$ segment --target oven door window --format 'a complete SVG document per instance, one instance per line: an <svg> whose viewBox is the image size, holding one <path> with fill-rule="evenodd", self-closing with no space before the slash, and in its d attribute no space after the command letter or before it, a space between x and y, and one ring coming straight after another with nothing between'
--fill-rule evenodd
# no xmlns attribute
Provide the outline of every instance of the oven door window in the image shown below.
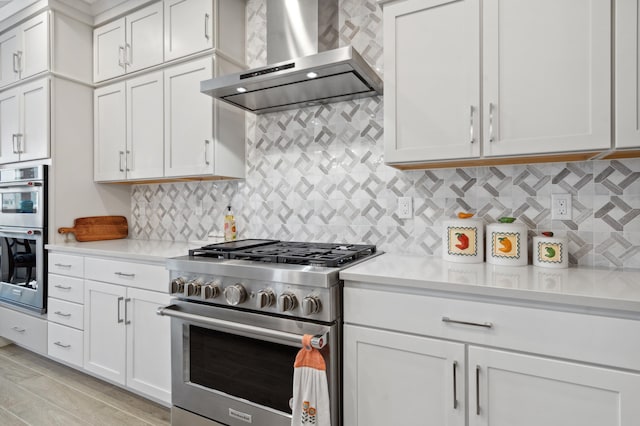
<svg viewBox="0 0 640 426"><path fill-rule="evenodd" d="M0 277L2 282L33 289L37 289L37 273L36 269L37 263L37 240L33 239L4 236L0 236Z"/></svg>
<svg viewBox="0 0 640 426"><path fill-rule="evenodd" d="M37 191L12 191L10 192L3 192L1 195L1 210L3 214L37 214L39 206L38 193Z"/></svg>
<svg viewBox="0 0 640 426"><path fill-rule="evenodd" d="M288 402L292 396L294 363L298 348L221 332L191 325L189 329L189 369L191 382L286 413L292 413Z"/></svg>

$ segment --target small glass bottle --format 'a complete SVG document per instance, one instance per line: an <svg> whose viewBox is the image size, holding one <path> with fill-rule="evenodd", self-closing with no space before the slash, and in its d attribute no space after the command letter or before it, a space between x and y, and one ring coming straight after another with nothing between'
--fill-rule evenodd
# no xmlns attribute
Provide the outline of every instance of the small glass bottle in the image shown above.
<svg viewBox="0 0 640 426"><path fill-rule="evenodd" d="M235 220L234 216L231 210L231 206L229 205L226 212L224 219L224 241L233 241L237 239L237 232Z"/></svg>

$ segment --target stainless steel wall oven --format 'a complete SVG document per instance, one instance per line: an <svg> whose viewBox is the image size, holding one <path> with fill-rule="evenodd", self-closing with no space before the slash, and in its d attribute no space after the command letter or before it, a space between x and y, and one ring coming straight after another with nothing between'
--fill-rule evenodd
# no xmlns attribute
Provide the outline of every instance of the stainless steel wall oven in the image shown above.
<svg viewBox="0 0 640 426"><path fill-rule="evenodd" d="M46 258L44 250L47 232L46 222L47 218L47 166L41 165L21 168L0 169L0 300L42 313L46 311Z"/></svg>

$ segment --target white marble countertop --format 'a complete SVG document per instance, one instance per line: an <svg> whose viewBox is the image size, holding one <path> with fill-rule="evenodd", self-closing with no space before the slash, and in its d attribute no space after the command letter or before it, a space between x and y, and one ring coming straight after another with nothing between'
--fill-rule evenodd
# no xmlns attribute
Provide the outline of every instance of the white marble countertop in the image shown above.
<svg viewBox="0 0 640 426"><path fill-rule="evenodd" d="M106 257L120 258L133 261L164 262L167 258L186 255L189 249L200 247L207 242L200 241L192 242L183 242L152 240L119 239L117 240L109 240L89 242L78 242L74 241L65 243L48 244L44 247L50 251L64 253L83 255L92 255Z"/></svg>
<svg viewBox="0 0 640 426"><path fill-rule="evenodd" d="M346 287L367 283L386 291L396 292L406 290L414 292L430 292L434 291L520 300L526 302L541 302L575 306L581 308L594 308L620 310L640 313L640 271L624 271L596 269L585 267L574 267L566 269L555 269L530 266L497 266L484 263L476 264L465 264L449 262L436 257L412 256L386 253L379 256L341 271L340 276L345 282Z"/></svg>

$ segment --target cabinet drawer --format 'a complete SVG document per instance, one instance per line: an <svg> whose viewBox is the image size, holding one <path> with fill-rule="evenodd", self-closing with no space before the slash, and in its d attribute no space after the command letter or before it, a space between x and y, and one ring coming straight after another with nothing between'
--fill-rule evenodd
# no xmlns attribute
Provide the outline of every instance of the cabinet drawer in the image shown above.
<svg viewBox="0 0 640 426"><path fill-rule="evenodd" d="M48 324L48 355L61 360L67 363L82 367L83 363L83 331L50 322Z"/></svg>
<svg viewBox="0 0 640 426"><path fill-rule="evenodd" d="M35 317L5 308L0 308L0 331L3 337L38 353L45 354L47 342L46 338L47 332L47 321L43 318Z"/></svg>
<svg viewBox="0 0 640 426"><path fill-rule="evenodd" d="M84 280L80 278L74 278L60 275L48 274L48 296L54 298L82 304L84 299Z"/></svg>
<svg viewBox="0 0 640 426"><path fill-rule="evenodd" d="M49 253L48 262L48 272L63 275L77 277L83 277L84 273L84 258L81 256L70 255L57 253Z"/></svg>
<svg viewBox="0 0 640 426"><path fill-rule="evenodd" d="M398 293L356 288L345 288L344 313L345 323L369 326L482 345L522 351L631 369L640 370L640 338L640 321L601 316L492 303ZM470 323L477 325L443 321L443 318Z"/></svg>
<svg viewBox="0 0 640 426"><path fill-rule="evenodd" d="M169 273L163 265L155 265L87 257L85 260L85 270L87 279L125 285L129 287L133 287L155 291L168 292L169 288Z"/></svg>
<svg viewBox="0 0 640 426"><path fill-rule="evenodd" d="M83 330L84 310L83 305L57 299L49 298L47 311L48 311L48 320L61 324Z"/></svg>

